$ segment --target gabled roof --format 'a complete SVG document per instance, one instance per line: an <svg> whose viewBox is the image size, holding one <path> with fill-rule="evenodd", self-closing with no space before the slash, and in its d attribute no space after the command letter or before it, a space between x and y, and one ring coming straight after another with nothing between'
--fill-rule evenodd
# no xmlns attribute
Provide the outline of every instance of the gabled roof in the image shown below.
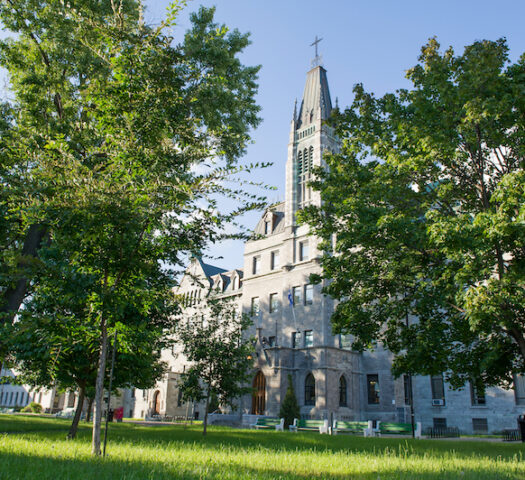
<svg viewBox="0 0 525 480"><path fill-rule="evenodd" d="M227 270L222 268L204 263L200 258L196 258L200 264L202 269L204 273L207 277L210 277L217 274L226 272Z"/></svg>

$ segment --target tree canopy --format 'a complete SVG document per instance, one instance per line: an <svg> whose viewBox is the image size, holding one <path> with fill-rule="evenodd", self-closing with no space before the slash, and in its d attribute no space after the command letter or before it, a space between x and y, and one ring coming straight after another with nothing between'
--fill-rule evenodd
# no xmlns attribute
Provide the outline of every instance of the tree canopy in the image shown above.
<svg viewBox="0 0 525 480"><path fill-rule="evenodd" d="M187 312L184 319L179 322L176 330L178 339L182 346L182 352L190 364L182 376L181 388L185 398L195 401L205 400L205 409L203 427L203 434L206 434L210 400L216 395L220 404L233 406L234 399L252 390L247 386L252 367L253 342L245 335L251 321L247 315L239 313L239 307L232 299L211 298L204 302L190 317Z"/></svg>
<svg viewBox="0 0 525 480"><path fill-rule="evenodd" d="M443 52L435 38L422 48L419 64L406 72L413 86L378 98L357 84L353 105L333 119L343 146L340 153L325 156L327 169L318 169L314 188L321 192L323 206L307 208L299 215L323 241L321 264L328 284L323 291L339 300L332 321L335 331L352 335L354 348L361 350L383 344L395 354L394 373L432 374L443 372L456 388L470 380L482 385L510 385L515 374L525 374L525 57L511 64L505 39L475 42L458 55L450 48Z"/></svg>
<svg viewBox="0 0 525 480"><path fill-rule="evenodd" d="M67 327L79 322L99 333L93 442L93 453L100 454L100 424L109 330L131 331L137 318L145 320L144 328L159 335L168 314L157 306L173 303L174 267L181 265L189 252L199 252L207 242L217 240L223 227L244 211L262 205L263 198L243 192L242 187L228 188L226 181L241 168L236 161L245 150L251 128L258 124L258 107L254 100L258 67L243 66L237 56L249 43L248 36L213 22L214 9L202 8L191 16L192 26L178 45L170 35L182 3L173 2L165 21L156 28L143 23L141 2L130 0L103 2L84 0L72 4L58 0L7 0L0 3L0 20L16 36L0 43L0 64L8 70L13 99L8 106L11 116L0 128L7 133L2 139L2 181L7 178L9 196L2 197L1 208L8 212L9 225L8 252L2 255L2 327L7 333L24 297L29 304L53 292L56 302L54 313L47 302L46 318L75 318ZM236 198L235 210L221 215L216 208L217 194ZM127 335L130 350L140 344L132 343L134 335ZM41 310L30 308L26 311L41 314ZM33 249L24 249L30 238Z"/></svg>

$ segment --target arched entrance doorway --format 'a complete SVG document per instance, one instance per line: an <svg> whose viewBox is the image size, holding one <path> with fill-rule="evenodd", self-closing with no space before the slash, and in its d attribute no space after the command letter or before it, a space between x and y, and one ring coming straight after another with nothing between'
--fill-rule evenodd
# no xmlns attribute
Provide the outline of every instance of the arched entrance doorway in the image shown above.
<svg viewBox="0 0 525 480"><path fill-rule="evenodd" d="M160 391L158 390L154 393L153 402L153 415L160 415L161 405Z"/></svg>
<svg viewBox="0 0 525 480"><path fill-rule="evenodd" d="M265 394L266 382L265 377L260 370L256 375L253 381L253 385L254 391L252 398L252 414L263 415L265 410Z"/></svg>

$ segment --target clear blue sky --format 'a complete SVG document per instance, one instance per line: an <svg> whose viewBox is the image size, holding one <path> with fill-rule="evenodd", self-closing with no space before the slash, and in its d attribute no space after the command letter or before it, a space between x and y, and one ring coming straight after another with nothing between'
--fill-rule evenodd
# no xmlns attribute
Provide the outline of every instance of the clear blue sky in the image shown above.
<svg viewBox="0 0 525 480"><path fill-rule="evenodd" d="M216 6L216 19L231 28L251 33L252 44L241 57L245 64L262 65L260 73L258 102L261 106L263 122L253 134L254 144L249 147L245 160L249 162L272 161L274 166L258 174L261 180L276 186L278 190L268 196L271 200L284 199L284 173L290 122L295 97L301 98L306 73L314 53L310 46L316 35L324 39L319 46L328 75L333 102L338 96L341 108L352 103L352 85L363 82L366 89L380 95L409 85L404 76L405 70L416 64L420 49L430 37L435 36L444 48L452 45L457 53L461 53L464 46L481 39L493 40L506 36L510 50L511 59L515 61L525 50L525 0L443 0L439 1L393 0L218 0L214 1L190 1L180 20L181 30L189 27L188 12L197 9L199 5ZM225 258L212 262L228 269L242 266L243 243L227 242L210 250L213 255L221 255ZM168 0L148 0L146 19L157 24L163 16ZM252 215L246 218L246 225L252 229L259 215Z"/></svg>
<svg viewBox="0 0 525 480"><path fill-rule="evenodd" d="M311 44L316 35L324 39L319 46L328 75L333 102L338 96L341 108L352 103L352 86L357 83L363 83L366 89L380 95L408 85L404 77L405 70L416 64L420 49L430 37L435 36L444 48L452 45L457 53L461 53L464 46L480 39L494 40L506 36L510 50L511 59L515 60L525 52L525 0L442 0L438 1L412 0L214 0L190 0L180 18L179 27L173 32L176 39L181 39L183 31L189 28L189 12L198 9L199 5L216 6L216 20L242 32L251 32L252 43L241 57L245 64L262 66L260 73L258 102L262 109L263 122L253 134L254 144L250 146L244 162L274 162L273 167L257 174L256 180L276 185L277 191L269 195L270 200L282 200L284 196L284 173L290 122L295 98L301 98L306 73L313 55ZM228 269L242 266L243 243L226 242L211 249L212 255L225 257L211 262ZM164 17L169 0L146 0L148 23L159 23ZM244 222L252 229L259 215L252 214Z"/></svg>

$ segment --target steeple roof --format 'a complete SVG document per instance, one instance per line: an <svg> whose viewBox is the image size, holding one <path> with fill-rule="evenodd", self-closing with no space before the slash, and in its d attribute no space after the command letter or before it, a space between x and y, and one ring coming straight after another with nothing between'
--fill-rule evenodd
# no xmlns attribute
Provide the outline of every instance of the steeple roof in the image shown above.
<svg viewBox="0 0 525 480"><path fill-rule="evenodd" d="M303 97L297 118L297 123L296 128L300 128L313 122L319 118L319 114L321 120L325 120L329 118L332 108L331 99L329 90L326 70L321 66L316 66L310 70L307 74L306 82Z"/></svg>

